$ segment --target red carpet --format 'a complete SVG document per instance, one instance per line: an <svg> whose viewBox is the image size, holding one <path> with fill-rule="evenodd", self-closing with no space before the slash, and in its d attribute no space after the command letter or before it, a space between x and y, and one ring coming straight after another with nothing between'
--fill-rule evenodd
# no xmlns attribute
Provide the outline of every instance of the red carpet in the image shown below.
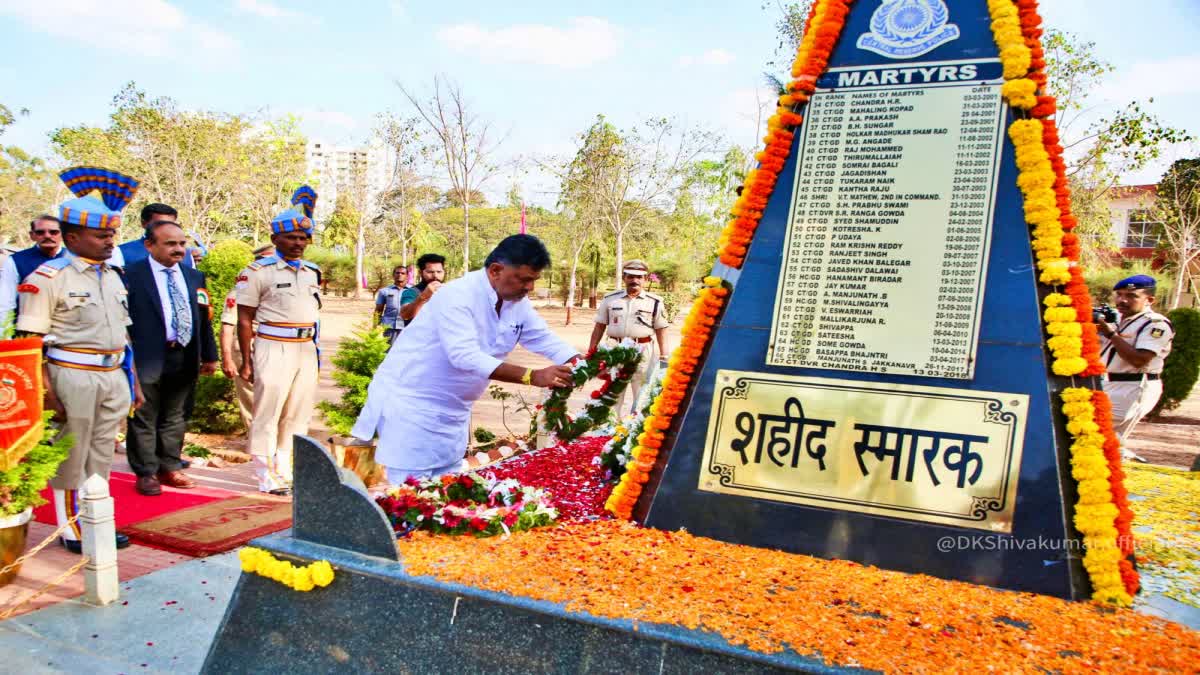
<svg viewBox="0 0 1200 675"><path fill-rule="evenodd" d="M199 487L193 489L183 490L163 486L161 495L153 497L144 496L136 492L135 485L136 477L130 473L112 472L109 480L110 492L114 500L116 528L122 529L130 525L176 511L213 502L219 500L238 496L234 492L218 489ZM37 522L54 525L56 521L51 491L49 487L41 493L48 503L35 509L34 518Z"/></svg>

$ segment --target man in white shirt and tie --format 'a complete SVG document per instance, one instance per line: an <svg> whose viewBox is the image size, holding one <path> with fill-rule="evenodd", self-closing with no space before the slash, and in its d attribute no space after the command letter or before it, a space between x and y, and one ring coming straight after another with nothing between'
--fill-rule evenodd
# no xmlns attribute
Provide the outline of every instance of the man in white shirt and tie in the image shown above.
<svg viewBox="0 0 1200 675"><path fill-rule="evenodd" d="M545 387L563 386L571 382L571 365L555 365L535 370L503 361L518 344L559 364L565 364L579 355L576 349L556 336L536 313L527 296L550 263L549 253L538 239L529 235L512 235L501 242L487 257L484 268L444 285L401 334L376 373L368 391L367 400L351 434L364 441L379 436L375 460L386 467L388 481L396 485L409 477L430 477L459 471L467 448L471 408L492 380Z"/></svg>
<svg viewBox="0 0 1200 675"><path fill-rule="evenodd" d="M175 222L164 221L151 224L144 242L149 257L129 265L125 270L135 364L145 370L143 388L148 402L130 419L126 457L137 476L136 491L149 497L160 494L162 485L178 488L190 488L196 485L182 470L181 454L186 428L186 405L199 375L215 373L218 356L209 310L210 303L203 273L181 264L187 250L187 236Z"/></svg>

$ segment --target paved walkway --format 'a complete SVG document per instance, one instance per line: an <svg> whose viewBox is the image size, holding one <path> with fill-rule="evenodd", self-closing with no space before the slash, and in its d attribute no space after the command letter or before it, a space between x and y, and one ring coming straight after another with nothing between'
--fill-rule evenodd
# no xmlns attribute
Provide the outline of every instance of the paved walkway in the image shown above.
<svg viewBox="0 0 1200 675"><path fill-rule="evenodd" d="M97 675L125 673L198 673L227 606L241 569L234 552L208 558L191 560L121 584L121 600L100 608L72 598L37 612L0 623L0 653L4 653L2 671L9 673L87 673Z"/></svg>

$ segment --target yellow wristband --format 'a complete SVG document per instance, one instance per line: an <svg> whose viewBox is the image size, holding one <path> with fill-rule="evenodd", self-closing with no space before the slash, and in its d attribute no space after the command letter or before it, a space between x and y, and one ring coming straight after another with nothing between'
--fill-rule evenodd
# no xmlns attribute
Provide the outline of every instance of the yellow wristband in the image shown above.
<svg viewBox="0 0 1200 675"><path fill-rule="evenodd" d="M532 385L532 379L533 369L527 368L521 379L521 383L525 385Z"/></svg>

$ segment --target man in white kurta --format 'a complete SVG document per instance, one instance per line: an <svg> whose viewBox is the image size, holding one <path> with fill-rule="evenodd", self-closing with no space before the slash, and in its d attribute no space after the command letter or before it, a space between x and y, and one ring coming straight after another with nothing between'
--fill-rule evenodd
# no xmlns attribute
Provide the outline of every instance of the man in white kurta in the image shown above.
<svg viewBox="0 0 1200 675"><path fill-rule="evenodd" d="M459 471L468 444L471 407L486 389L490 380L554 387L570 383L571 366L553 365L536 371L503 361L518 344L562 365L579 354L576 349L552 333L527 298L542 270L550 266L549 254L539 240L529 235L514 235L506 239L489 255L484 268L442 286L401 334L374 376L365 404L351 434L366 441L379 434L375 460L386 467L389 483L398 484L408 477L430 477Z"/></svg>

